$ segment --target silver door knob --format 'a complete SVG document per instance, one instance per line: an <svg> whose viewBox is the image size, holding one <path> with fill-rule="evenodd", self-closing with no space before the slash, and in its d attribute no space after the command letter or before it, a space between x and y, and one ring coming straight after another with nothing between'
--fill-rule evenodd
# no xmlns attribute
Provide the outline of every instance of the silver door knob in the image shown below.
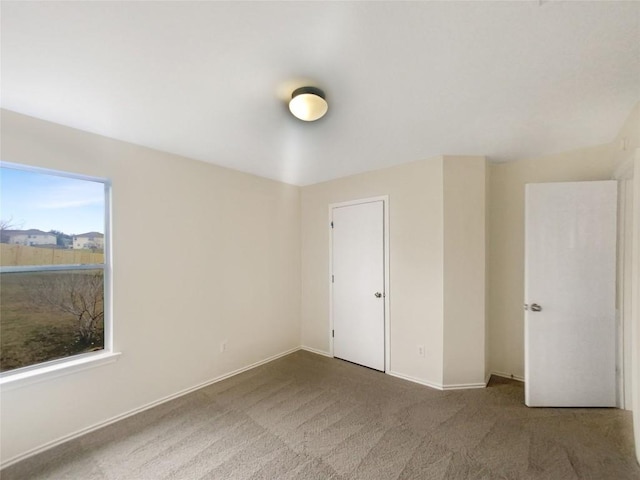
<svg viewBox="0 0 640 480"><path fill-rule="evenodd" d="M536 312L540 312L542 309L543 308L539 305L535 303L533 304L531 304L530 309L531 311Z"/></svg>
<svg viewBox="0 0 640 480"><path fill-rule="evenodd" d="M382 294L379 292L377 292L374 294L376 298L381 298Z"/></svg>

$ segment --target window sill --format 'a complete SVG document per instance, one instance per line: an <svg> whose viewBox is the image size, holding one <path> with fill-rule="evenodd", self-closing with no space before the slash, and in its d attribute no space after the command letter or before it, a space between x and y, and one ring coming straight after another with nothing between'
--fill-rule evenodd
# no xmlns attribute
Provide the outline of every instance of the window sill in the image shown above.
<svg viewBox="0 0 640 480"><path fill-rule="evenodd" d="M120 352L101 352L93 354L84 355L80 358L72 358L66 361L45 366L13 374L9 373L5 376L0 378L0 389L2 392L41 382L87 369L103 365L117 361L121 354Z"/></svg>

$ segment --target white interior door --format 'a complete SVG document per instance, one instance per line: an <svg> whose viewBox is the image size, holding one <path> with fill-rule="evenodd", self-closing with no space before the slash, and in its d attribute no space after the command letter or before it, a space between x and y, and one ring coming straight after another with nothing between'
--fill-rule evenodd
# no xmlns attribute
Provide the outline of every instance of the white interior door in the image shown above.
<svg viewBox="0 0 640 480"><path fill-rule="evenodd" d="M525 257L525 403L529 406L616 406L616 354L615 291L617 182L613 181L531 184L526 186Z"/></svg>
<svg viewBox="0 0 640 480"><path fill-rule="evenodd" d="M365 203L336 207L332 209L332 305L333 331L333 352L336 357L378 370L385 371L385 332L384 317L385 313L384 268L384 204L382 200Z"/></svg>

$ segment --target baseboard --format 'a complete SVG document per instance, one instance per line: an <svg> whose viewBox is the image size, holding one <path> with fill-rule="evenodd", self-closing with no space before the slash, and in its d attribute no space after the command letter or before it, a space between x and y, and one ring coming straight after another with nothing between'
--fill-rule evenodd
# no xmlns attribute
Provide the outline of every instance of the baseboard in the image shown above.
<svg viewBox="0 0 640 480"><path fill-rule="evenodd" d="M410 376L396 372L390 371L385 372L389 375L415 383L422 385L439 390L443 390L443 385L438 383L430 382Z"/></svg>
<svg viewBox="0 0 640 480"><path fill-rule="evenodd" d="M454 384L444 384L441 389L447 391L450 390L454 390L473 389L486 388L486 383L480 382L481 383L476 383Z"/></svg>
<svg viewBox="0 0 640 480"><path fill-rule="evenodd" d="M403 374L397 372L389 371L388 374L392 376L406 380L436 389L443 391L454 390L473 389L486 388L487 383L481 383L449 384L441 384L433 382L430 382Z"/></svg>
<svg viewBox="0 0 640 480"><path fill-rule="evenodd" d="M320 355L332 358L334 356L327 352L317 349L310 347L304 346L304 345L300 347L300 350L308 351L309 352Z"/></svg>
<svg viewBox="0 0 640 480"><path fill-rule="evenodd" d="M200 389L257 367L300 350L302 347L296 347L275 355L207 381L201 383L160 399L111 418L97 423L52 441L9 459L1 465L0 470L59 445L129 417L142 412Z"/></svg>
<svg viewBox="0 0 640 480"><path fill-rule="evenodd" d="M387 371L386 373L392 376L406 380L439 390L454 390L469 389L486 388L490 377L489 374L484 383L451 384L441 384L430 382L393 371ZM324 356L333 358L333 356L327 352L309 347L301 346L300 349Z"/></svg>
<svg viewBox="0 0 640 480"><path fill-rule="evenodd" d="M491 374L497 376L505 378L510 379L516 380L524 383L525 379L522 377L518 375L511 374L497 371L492 371Z"/></svg>

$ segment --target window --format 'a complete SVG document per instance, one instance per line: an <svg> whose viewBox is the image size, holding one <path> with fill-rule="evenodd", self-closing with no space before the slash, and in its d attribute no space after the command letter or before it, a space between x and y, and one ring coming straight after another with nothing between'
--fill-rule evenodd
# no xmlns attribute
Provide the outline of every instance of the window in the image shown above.
<svg viewBox="0 0 640 480"><path fill-rule="evenodd" d="M111 350L109 306L109 205L110 185L107 180L10 164L0 163L0 287L2 291L0 302L0 376L4 379L20 372L45 370L56 364L65 365L71 360L88 359ZM72 239L88 231L101 242L74 248ZM36 241L18 241L30 238Z"/></svg>

